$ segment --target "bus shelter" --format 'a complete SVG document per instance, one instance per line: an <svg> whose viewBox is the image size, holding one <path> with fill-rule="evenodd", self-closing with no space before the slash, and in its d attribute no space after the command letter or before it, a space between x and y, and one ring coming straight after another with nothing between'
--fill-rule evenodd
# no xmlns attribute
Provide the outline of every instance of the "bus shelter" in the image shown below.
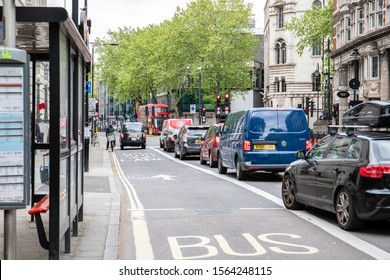
<svg viewBox="0 0 390 280"><path fill-rule="evenodd" d="M16 7L16 48L26 51L30 59L30 83L31 145L31 207L48 194L50 206L48 213L48 223L47 242L41 243L42 247L48 249L49 259L59 259L61 240L65 240L63 252L70 253L71 234L78 235L78 222L82 220L83 207L84 165L85 150L84 143L84 133L86 110L86 98L84 94L84 83L91 56L86 44L86 39L70 17L65 8L39 7Z"/></svg>

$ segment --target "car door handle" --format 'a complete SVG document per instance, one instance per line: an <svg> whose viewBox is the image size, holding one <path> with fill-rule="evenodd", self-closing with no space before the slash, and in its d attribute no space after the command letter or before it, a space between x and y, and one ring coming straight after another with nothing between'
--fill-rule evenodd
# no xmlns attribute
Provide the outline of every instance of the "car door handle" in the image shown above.
<svg viewBox="0 0 390 280"><path fill-rule="evenodd" d="M345 173L345 171L341 170L338 168L334 168L334 171L336 174Z"/></svg>

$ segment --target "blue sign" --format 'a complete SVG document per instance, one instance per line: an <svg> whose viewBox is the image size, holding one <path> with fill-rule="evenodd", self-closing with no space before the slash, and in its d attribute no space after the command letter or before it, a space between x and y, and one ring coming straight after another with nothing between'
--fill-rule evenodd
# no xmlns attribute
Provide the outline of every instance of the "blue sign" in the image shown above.
<svg viewBox="0 0 390 280"><path fill-rule="evenodd" d="M88 82L88 94L91 94L92 92L92 82L90 81L86 82L88 81L84 81L84 94L86 94L86 86Z"/></svg>

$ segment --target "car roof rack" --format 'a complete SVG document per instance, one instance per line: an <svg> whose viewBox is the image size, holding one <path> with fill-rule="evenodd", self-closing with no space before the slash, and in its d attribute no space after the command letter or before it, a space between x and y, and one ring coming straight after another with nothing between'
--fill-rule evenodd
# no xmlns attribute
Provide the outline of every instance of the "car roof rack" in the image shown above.
<svg viewBox="0 0 390 280"><path fill-rule="evenodd" d="M333 135L335 134L340 130L344 132L349 135L353 135L354 133L354 132L363 130L368 131L372 131L372 127L371 127L367 125L328 125L329 131L330 134Z"/></svg>
<svg viewBox="0 0 390 280"><path fill-rule="evenodd" d="M344 132L349 135L353 135L355 132L360 131L366 131L370 132L374 131L381 132L389 132L390 130L389 128L385 127L378 128L374 128L370 126L366 125L328 125L329 131L330 134L333 135L340 131Z"/></svg>

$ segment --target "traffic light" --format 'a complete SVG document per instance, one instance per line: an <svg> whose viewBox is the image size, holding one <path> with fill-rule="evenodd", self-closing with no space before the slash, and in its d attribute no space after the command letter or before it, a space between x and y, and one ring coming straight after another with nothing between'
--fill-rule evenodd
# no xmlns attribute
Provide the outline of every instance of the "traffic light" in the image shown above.
<svg viewBox="0 0 390 280"><path fill-rule="evenodd" d="M203 125L206 121L206 108L204 107L202 107L202 113L201 111L202 120Z"/></svg>
<svg viewBox="0 0 390 280"><path fill-rule="evenodd" d="M201 114L202 116L206 116L206 108L204 107L202 107L202 112L201 110L202 113Z"/></svg>
<svg viewBox="0 0 390 280"><path fill-rule="evenodd" d="M313 117L315 106L315 105L314 101L310 101L310 117Z"/></svg>
<svg viewBox="0 0 390 280"><path fill-rule="evenodd" d="M305 103L304 110L306 115L309 115L309 108L310 104L309 106L310 98L308 97L305 98Z"/></svg>
<svg viewBox="0 0 390 280"><path fill-rule="evenodd" d="M216 106L219 107L221 106L221 96L218 94L216 98Z"/></svg>
<svg viewBox="0 0 390 280"><path fill-rule="evenodd" d="M228 115L230 111L230 102L229 95L227 92L225 95L224 103L225 109L224 107L225 111L224 109L225 112L225 115Z"/></svg>
<svg viewBox="0 0 390 280"><path fill-rule="evenodd" d="M96 103L95 116L99 116L99 101L100 100L96 99Z"/></svg>

